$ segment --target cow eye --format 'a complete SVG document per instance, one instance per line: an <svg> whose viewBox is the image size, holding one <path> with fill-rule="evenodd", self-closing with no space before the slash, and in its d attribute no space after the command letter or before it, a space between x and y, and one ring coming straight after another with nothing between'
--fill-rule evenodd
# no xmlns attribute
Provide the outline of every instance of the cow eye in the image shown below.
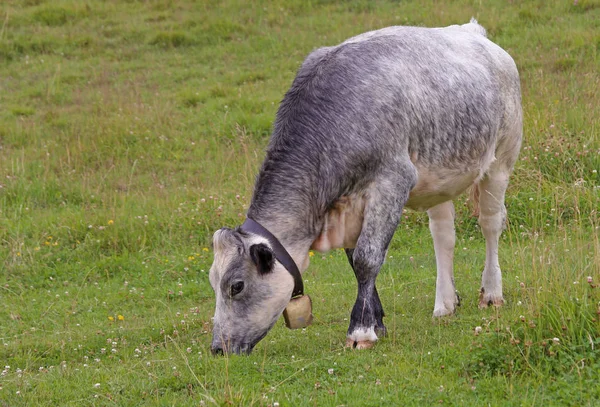
<svg viewBox="0 0 600 407"><path fill-rule="evenodd" d="M244 286L244 282L243 281L239 281L232 284L230 289L231 295L232 297L238 294L243 290Z"/></svg>

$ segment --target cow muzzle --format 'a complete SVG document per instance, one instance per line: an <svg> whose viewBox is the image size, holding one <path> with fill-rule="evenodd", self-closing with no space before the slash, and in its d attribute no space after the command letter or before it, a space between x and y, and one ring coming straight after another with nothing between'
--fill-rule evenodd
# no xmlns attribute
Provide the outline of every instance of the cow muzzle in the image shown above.
<svg viewBox="0 0 600 407"><path fill-rule="evenodd" d="M211 347L211 353L216 356L222 356L226 354L232 354L230 353L241 355L249 355L252 351L254 346L247 344L243 344L239 345L229 345L231 346L213 345Z"/></svg>

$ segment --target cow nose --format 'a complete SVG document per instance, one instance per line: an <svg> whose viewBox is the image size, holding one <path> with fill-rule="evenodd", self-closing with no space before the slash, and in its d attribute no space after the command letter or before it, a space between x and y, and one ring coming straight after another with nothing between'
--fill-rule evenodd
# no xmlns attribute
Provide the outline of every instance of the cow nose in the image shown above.
<svg viewBox="0 0 600 407"><path fill-rule="evenodd" d="M223 348L219 347L211 347L211 351L213 355L224 355Z"/></svg>

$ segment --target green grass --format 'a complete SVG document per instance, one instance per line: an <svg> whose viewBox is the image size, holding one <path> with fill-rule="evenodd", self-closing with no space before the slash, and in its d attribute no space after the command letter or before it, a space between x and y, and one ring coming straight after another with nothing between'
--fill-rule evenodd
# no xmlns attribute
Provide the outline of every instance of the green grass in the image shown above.
<svg viewBox="0 0 600 407"><path fill-rule="evenodd" d="M146 1L7 0L0 4L0 370L0 405L320 405L596 405L600 397L600 250L598 209L600 205L600 4L597 0L559 1L364 1L332 2ZM477 310L477 291L484 258L484 242L464 198L457 200L456 280L463 302L456 316L432 322L435 262L425 214L407 213L393 241L388 260L378 280L389 333L372 351L358 352L342 348L357 285L342 252L314 256L304 279L314 303L315 323L302 331L288 331L280 321L249 357L212 358L209 354L214 297L206 276L212 260L210 241L214 229L241 224L278 104L304 57L315 47L335 44L360 32L396 24L440 26L466 22L473 15L488 29L489 36L513 55L521 72L526 140L507 195L510 224L502 238L500 260L504 270L505 308Z"/></svg>

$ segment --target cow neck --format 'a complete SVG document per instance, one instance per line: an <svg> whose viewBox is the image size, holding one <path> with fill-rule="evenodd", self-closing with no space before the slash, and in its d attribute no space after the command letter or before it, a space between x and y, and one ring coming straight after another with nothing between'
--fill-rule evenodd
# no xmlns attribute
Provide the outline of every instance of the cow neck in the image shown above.
<svg viewBox="0 0 600 407"><path fill-rule="evenodd" d="M270 231L254 220L248 217L245 222L241 225L240 229L245 232L252 233L267 239L276 258L292 276L294 280L294 287L291 298L295 298L304 294L303 280L299 269L292 257L281 243Z"/></svg>

